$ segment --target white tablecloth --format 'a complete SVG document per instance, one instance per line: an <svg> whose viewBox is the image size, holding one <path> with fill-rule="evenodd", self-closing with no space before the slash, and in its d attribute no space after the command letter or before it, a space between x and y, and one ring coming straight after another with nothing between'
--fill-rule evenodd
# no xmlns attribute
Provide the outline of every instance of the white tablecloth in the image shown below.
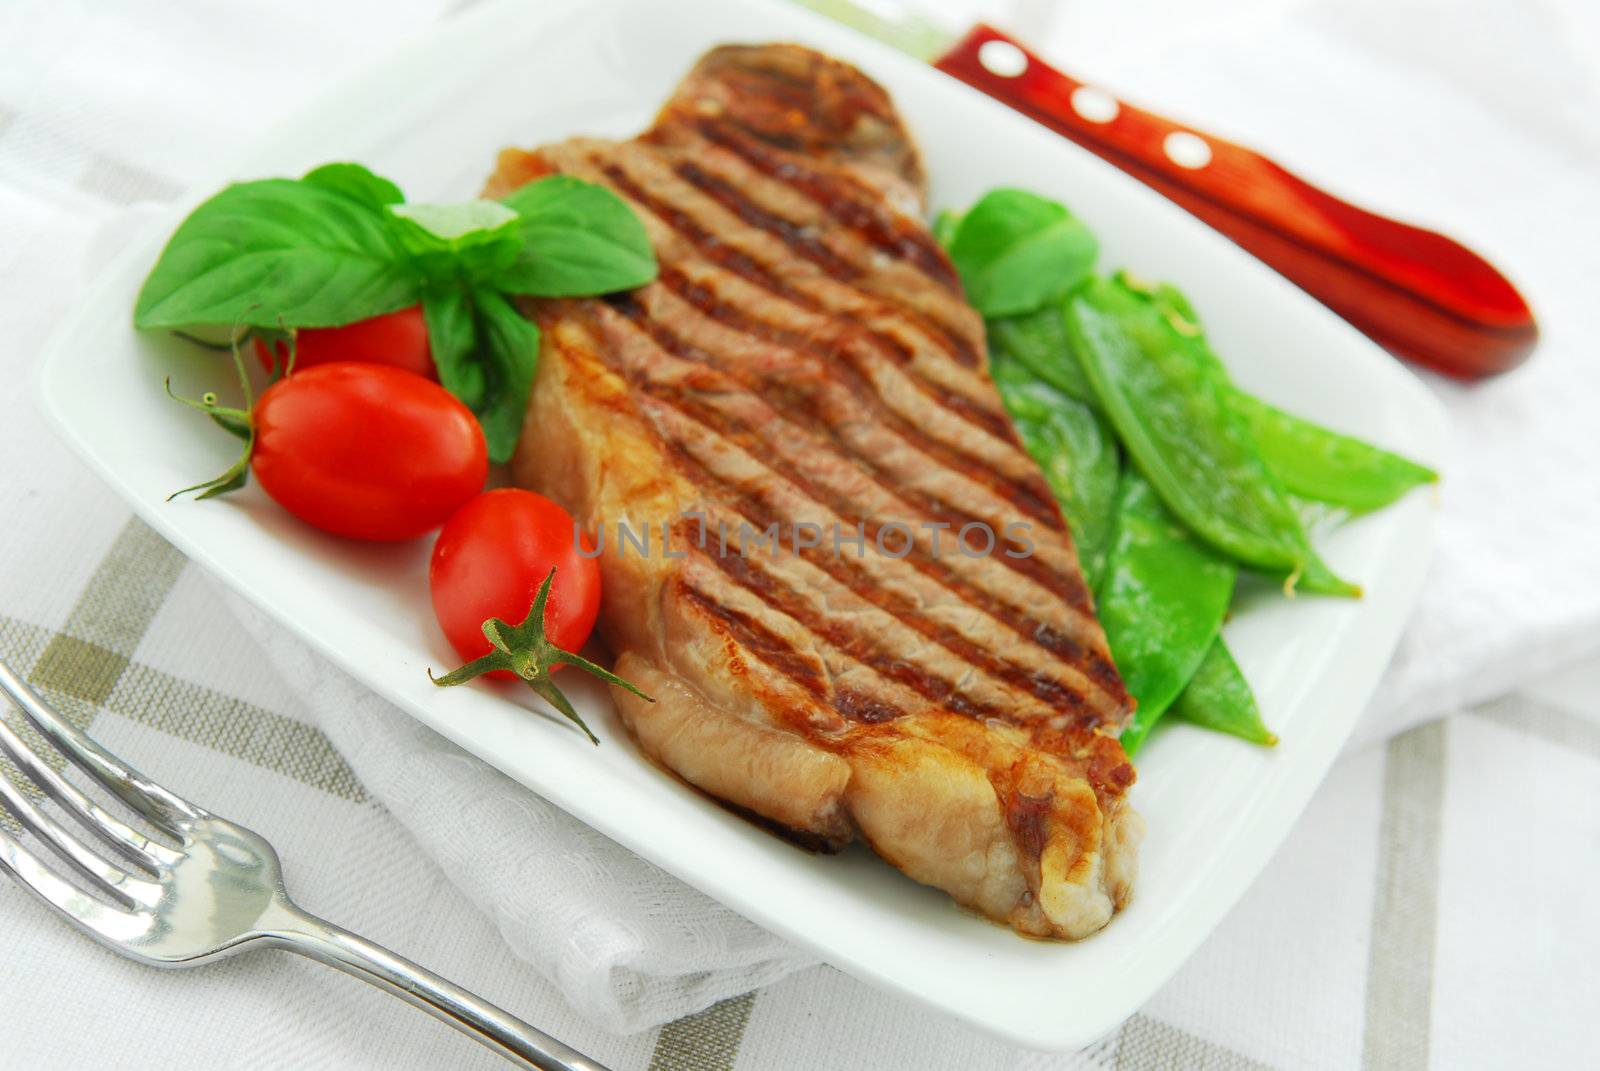
<svg viewBox="0 0 1600 1071"><path fill-rule="evenodd" d="M627 1035L607 1033L511 949L538 923L497 907L483 915L372 795L224 607L209 582L139 522L55 441L31 406L30 369L46 334L79 297L88 266L130 204L171 199L191 176L317 91L328 74L443 15L440 0L330 4L11 3L0 11L0 322L7 336L0 363L11 384L0 409L0 653L114 748L213 808L265 832L283 851L291 886L307 905L436 968L619 1068L1135 1067L1578 1066L1600 1049L1600 920L1590 896L1600 871L1600 661L1546 673L1600 647L1600 567L1585 553L1600 502L1593 341L1600 329L1600 218L1591 201L1600 150L1592 78L1600 20L1579 2L1070 4L1035 25L1034 41L1065 66L1162 110L1256 145L1352 199L1459 234L1509 268L1542 313L1546 342L1528 370L1477 392L1435 384L1475 436L1456 450L1466 472L1439 554L1459 603L1420 618L1401 656L1394 689L1361 731L1370 740L1431 715L1449 714L1343 759L1261 880L1171 984L1103 1044L1073 1057L1022 1053L817 966L679 1021ZM161 974L121 961L70 934L9 883L0 883L0 1064L9 1067L494 1067L496 1062L398 1002L290 956L252 956L203 971ZM420 744L409 774L444 777L471 760L440 742ZM507 788L502 805L542 813ZM1510 442L1520 464L1492 464Z"/></svg>

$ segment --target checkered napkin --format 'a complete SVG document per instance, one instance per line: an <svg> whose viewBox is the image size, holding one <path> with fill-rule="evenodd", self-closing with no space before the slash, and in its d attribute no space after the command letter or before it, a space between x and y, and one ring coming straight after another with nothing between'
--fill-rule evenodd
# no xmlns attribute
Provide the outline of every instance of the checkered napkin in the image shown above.
<svg viewBox="0 0 1600 1071"><path fill-rule="evenodd" d="M1600 520L1599 366L1584 345L1600 328L1592 293L1600 236L1589 201L1595 149L1568 97L1548 108L1535 75L1583 69L1562 21L1586 18L1579 6L1468 7L1478 38L1515 44L1466 66L1432 36L1430 6L1228 5L1228 12L1073 10L1057 29L1067 65L1173 112L1232 116L1242 135L1352 195L1414 218L1429 211L1513 268L1543 316L1547 341L1527 371L1474 391L1434 383L1456 420L1457 445L1435 569L1418 615L1362 735L1389 741L1342 761L1264 877L1174 981L1109 1039L1077 1056L1049 1057L1008 1048L830 971L600 838L350 683L247 611L243 627L212 583L123 508L45 431L24 390L33 356L117 236L125 205L175 198L189 176L316 90L321 74L438 15L436 3L103 5L13 2L0 13L0 312L7 391L0 409L0 652L70 716L160 779L265 833L283 850L291 886L306 904L452 976L618 1068L1132 1067L1577 1066L1598 1048L1600 924L1586 892L1600 877L1600 663L1553 680L1546 671L1600 645L1600 579L1591 542ZM4 1066L384 1067L499 1066L412 1010L307 963L281 956L248 957L205 971L161 975L114 958L71 934L9 884L0 884ZM1496 57L1503 77L1489 93L1479 76Z"/></svg>

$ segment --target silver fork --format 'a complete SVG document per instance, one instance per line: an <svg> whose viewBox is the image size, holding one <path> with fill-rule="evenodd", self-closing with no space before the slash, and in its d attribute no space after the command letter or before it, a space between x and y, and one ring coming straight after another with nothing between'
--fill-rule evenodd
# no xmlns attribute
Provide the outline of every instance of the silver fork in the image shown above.
<svg viewBox="0 0 1600 1071"><path fill-rule="evenodd" d="M123 956L155 967L192 967L254 948L281 948L323 961L423 1009L520 1066L550 1071L605 1071L604 1067L554 1038L408 960L298 908L287 895L276 850L260 835L194 805L138 773L58 715L6 664L0 660L0 688L18 704L28 722L65 755L177 845L144 834L98 806L52 768L0 716L0 749L50 797L120 857L114 861L33 803L6 775L0 773L0 799L21 824L58 853L77 883L47 865L0 827L0 867L83 931Z"/></svg>

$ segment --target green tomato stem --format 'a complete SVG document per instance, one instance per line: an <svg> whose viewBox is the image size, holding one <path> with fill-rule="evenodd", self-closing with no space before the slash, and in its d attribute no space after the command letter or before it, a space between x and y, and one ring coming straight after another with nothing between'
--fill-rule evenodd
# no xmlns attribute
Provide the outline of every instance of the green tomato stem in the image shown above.
<svg viewBox="0 0 1600 1071"><path fill-rule="evenodd" d="M491 645L491 651L446 674L435 677L429 669L429 678L440 688L459 685L491 671L503 670L514 674L565 717L581 729L596 746L600 741L553 682L553 671L557 665L572 665L608 683L625 689L648 702L656 701L631 683L574 653L557 646L545 635L545 611L556 570L553 566L541 585L528 614L520 624L513 626L498 618L491 618L483 623L482 632Z"/></svg>

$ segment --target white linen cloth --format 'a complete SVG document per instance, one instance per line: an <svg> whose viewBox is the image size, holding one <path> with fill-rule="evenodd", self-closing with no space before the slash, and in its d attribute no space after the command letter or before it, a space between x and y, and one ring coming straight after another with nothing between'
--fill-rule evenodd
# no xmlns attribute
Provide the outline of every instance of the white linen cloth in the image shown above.
<svg viewBox="0 0 1600 1071"><path fill-rule="evenodd" d="M1459 235L1511 272L1536 304L1545 340L1528 368L1480 388L1433 382L1456 422L1439 549L1423 602L1357 742L1510 695L1342 761L1259 884L1177 978L1111 1040L1074 1058L1021 1053L809 963L807 957L599 837L342 678L255 618L241 637L208 582L144 529L49 435L23 387L46 332L70 308L125 205L175 197L189 179L312 96L341 66L446 13L436 0L334 5L11 3L0 10L0 312L10 390L0 408L0 652L152 774L267 833L284 852L292 886L309 905L452 975L618 1067L1046 1067L1084 1065L1489 1066L1529 1059L1564 1066L1593 1058L1600 927L1582 892L1600 878L1599 664L1550 682L1549 670L1600 652L1600 526L1599 335L1600 218L1590 201L1600 150L1591 122L1600 21L1580 3L1199 3L1064 7L1035 42L1065 67L1152 107L1246 142L1354 201ZM9 884L0 884L0 1036L8 1067L70 1067L118 1056L127 1066L368 1067L496 1066L410 1010L296 961L256 956L202 973L156 976L71 937ZM634 1034L727 998L710 1012Z"/></svg>

